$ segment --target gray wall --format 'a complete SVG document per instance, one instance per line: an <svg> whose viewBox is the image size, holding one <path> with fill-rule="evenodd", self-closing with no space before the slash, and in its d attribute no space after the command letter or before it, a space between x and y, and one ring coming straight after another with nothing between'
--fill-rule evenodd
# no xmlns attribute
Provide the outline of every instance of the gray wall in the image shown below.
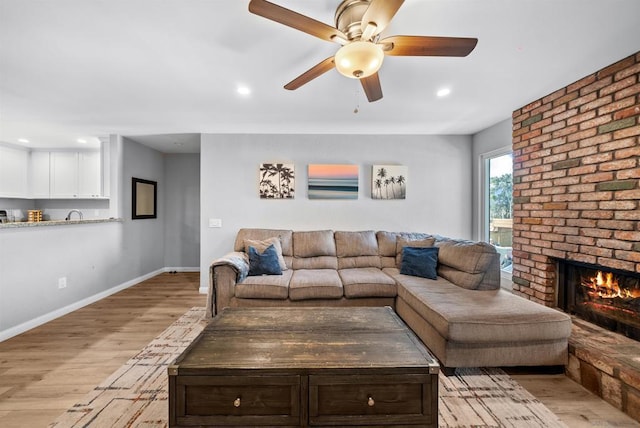
<svg viewBox="0 0 640 428"><path fill-rule="evenodd" d="M123 208L122 215L125 219L123 226L127 239L123 248L123 256L130 262L124 265L132 270L126 278L131 279L143 274L155 271L164 267L164 224L165 218L164 213L165 199L163 190L167 184L164 175L164 161L162 153L127 139L123 137L123 194L121 199ZM147 219L131 220L132 216L131 200L132 196L132 177L156 181L158 186L157 199L157 219Z"/></svg>
<svg viewBox="0 0 640 428"><path fill-rule="evenodd" d="M0 246L2 253L0 260L0 338L10 336L11 332L22 329L21 324L33 326L66 312L83 301L108 292L113 289L164 267L164 252L163 195L159 192L159 218L152 220L131 220L131 176L159 181L159 187L165 184L163 158L159 152L124 139L120 152L122 165L120 203L122 207L123 222L5 229L0 230ZM63 289L57 289L59 277L66 277L68 285Z"/></svg>
<svg viewBox="0 0 640 428"><path fill-rule="evenodd" d="M473 160L473 190L472 194L473 198L472 202L473 222L473 239L480 239L483 206L480 199L482 195L482 156L493 152L512 149L512 120L509 118L479 132L472 136L473 142L473 148L472 152Z"/></svg>
<svg viewBox="0 0 640 428"><path fill-rule="evenodd" d="M169 154L164 156L165 182L164 190L165 204L164 212L165 216L164 227L165 244L164 249L164 267L199 268L200 252L200 154Z"/></svg>
<svg viewBox="0 0 640 428"><path fill-rule="evenodd" d="M471 238L472 218L469 208L472 196L472 152L470 136L344 135L237 135L203 134L201 145L201 289L208 287L208 271L211 261L231 250L238 229L244 227L263 227L299 230L329 229L338 230L358 230L423 231L452 237ZM306 193L307 181L307 167L308 163L347 163L359 165L360 187L358 200L309 200ZM295 163L296 193L294 200L260 200L258 194L258 168L262 162L277 162ZM371 200L371 167L375 164L395 164L408 166L407 200ZM222 228L208 228L208 218L222 218Z"/></svg>
<svg viewBox="0 0 640 428"><path fill-rule="evenodd" d="M0 337L7 331L56 313L60 314L77 303L164 268L200 266L202 288L208 287L209 262L231 250L236 231L242 227L269 227L302 230L329 228L336 230L403 230L431 232L453 237L470 238L472 233L472 214L469 209L472 193L473 150L470 136L413 136L327 135L230 135L204 134L199 162L197 155L166 155L124 138L114 149L116 160L121 162L112 190L120 196L110 204L122 212L123 222L113 223L0 230L0 246L4 249L0 261ZM311 201L306 194L308 163L352 163L360 166L359 200L337 201ZM258 169L261 162L294 162L296 170L296 198L292 200L261 200L258 196ZM395 164L408 166L407 200L371 200L371 167L375 164ZM131 180L133 176L159 182L158 219L131 221ZM224 226L220 229L208 228L208 218L221 218ZM58 291L57 278L67 276L68 287Z"/></svg>

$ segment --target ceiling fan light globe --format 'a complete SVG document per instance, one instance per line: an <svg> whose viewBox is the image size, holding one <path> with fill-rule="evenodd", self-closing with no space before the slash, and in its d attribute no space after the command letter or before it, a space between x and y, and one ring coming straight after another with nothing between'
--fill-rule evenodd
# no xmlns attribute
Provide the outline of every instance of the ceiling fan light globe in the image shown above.
<svg viewBox="0 0 640 428"><path fill-rule="evenodd" d="M381 46L367 41L354 41L341 47L337 52L335 56L335 64L336 68L342 75L352 78L364 78L376 73L381 67L384 57L384 53Z"/></svg>

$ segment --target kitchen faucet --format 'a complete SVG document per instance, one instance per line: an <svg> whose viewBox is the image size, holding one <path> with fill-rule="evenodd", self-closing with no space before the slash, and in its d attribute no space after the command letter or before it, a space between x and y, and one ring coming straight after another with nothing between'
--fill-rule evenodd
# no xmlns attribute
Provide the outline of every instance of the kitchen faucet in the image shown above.
<svg viewBox="0 0 640 428"><path fill-rule="evenodd" d="M79 216L79 220L81 220L83 219L83 215L81 211L76 209L74 209L70 211L65 219L67 221L69 221L71 218L71 214L75 212L76 214L77 212Z"/></svg>

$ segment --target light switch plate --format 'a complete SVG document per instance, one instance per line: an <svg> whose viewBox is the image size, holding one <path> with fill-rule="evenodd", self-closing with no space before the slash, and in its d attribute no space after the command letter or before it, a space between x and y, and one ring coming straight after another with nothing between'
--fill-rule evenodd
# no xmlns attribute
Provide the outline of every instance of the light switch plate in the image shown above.
<svg viewBox="0 0 640 428"><path fill-rule="evenodd" d="M222 226L222 220L217 218L210 218L209 221L209 227L212 228L221 228Z"/></svg>

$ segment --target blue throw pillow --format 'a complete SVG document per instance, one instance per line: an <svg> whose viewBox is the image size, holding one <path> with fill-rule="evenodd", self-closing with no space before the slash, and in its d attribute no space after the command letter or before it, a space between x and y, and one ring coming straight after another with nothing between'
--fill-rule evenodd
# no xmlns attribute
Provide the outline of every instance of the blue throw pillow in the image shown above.
<svg viewBox="0 0 640 428"><path fill-rule="evenodd" d="M248 254L249 258L249 276L270 275L282 275L282 270L279 263L277 250L273 244L271 244L261 253L254 247L250 245Z"/></svg>
<svg viewBox="0 0 640 428"><path fill-rule="evenodd" d="M435 280L437 277L437 273L438 247L428 247L424 248L408 247L404 247L402 253L402 260L400 273L408 275L417 276Z"/></svg>

